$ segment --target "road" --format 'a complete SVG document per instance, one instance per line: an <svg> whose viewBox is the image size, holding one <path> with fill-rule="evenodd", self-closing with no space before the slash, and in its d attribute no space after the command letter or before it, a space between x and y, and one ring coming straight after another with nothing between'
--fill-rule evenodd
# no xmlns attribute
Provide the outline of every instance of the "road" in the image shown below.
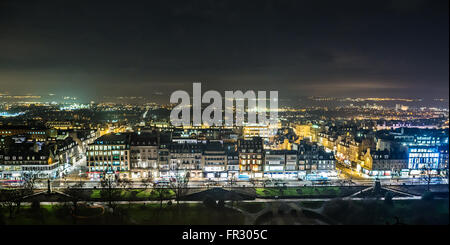
<svg viewBox="0 0 450 245"><path fill-rule="evenodd" d="M71 173L60 179L52 180L51 183L52 187L57 189L64 188L83 182L83 188L101 188L101 184L100 181L94 181L81 177L85 171L86 157L83 155L80 160L75 163ZM374 184L375 180L374 178L365 178L360 173L342 165L344 164L335 164L339 174L339 179L336 179L327 181L326 185L340 186L355 185L363 185L370 186ZM393 178L384 178L380 179L381 185L403 185L426 184L426 183L418 178L403 178L395 177ZM188 187L195 188L210 186L224 187L229 186L229 181L194 180L190 180ZM279 180L278 186L294 187L303 186L316 186L323 185L316 182L303 180ZM130 185L127 185L127 188L144 188L150 185L137 181L132 181ZM250 181L236 181L232 186L241 187L255 187ZM39 189L43 189L47 188L47 180L42 180L36 182L35 187ZM448 179L435 179L432 184L448 184ZM263 186L263 180L255 185L258 186ZM268 187L276 185L265 185ZM0 188L5 187L0 185Z"/></svg>

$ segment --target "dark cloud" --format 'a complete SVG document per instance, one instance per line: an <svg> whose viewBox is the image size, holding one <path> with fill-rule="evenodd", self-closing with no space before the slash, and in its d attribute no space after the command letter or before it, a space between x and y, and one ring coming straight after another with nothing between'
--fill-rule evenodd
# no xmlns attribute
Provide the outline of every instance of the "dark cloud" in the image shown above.
<svg viewBox="0 0 450 245"><path fill-rule="evenodd" d="M191 89L192 82L202 81L207 89L251 89L280 90L280 96L293 97L304 95L362 96L366 94L381 96L448 97L448 1L320 1L316 2L296 1L178 1L159 1L48 1L24 3L20 1L2 1L0 7L0 82L3 90L11 91L76 93L94 97L106 95L140 95L152 97L155 91L160 95L179 89Z"/></svg>

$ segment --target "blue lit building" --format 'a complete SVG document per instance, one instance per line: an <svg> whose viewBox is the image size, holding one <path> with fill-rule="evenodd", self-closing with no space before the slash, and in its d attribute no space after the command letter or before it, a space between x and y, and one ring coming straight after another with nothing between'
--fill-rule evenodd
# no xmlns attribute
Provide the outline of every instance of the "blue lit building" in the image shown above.
<svg viewBox="0 0 450 245"><path fill-rule="evenodd" d="M429 136L423 135L425 136L416 136L414 140L414 145L431 146L439 146L443 144L448 143L448 135L447 137L444 135L435 136L433 135Z"/></svg>
<svg viewBox="0 0 450 245"><path fill-rule="evenodd" d="M440 154L440 158L439 162L440 168L440 174L444 176L448 177L449 171L449 146L450 145L446 144L439 147L438 147Z"/></svg>
<svg viewBox="0 0 450 245"><path fill-rule="evenodd" d="M409 148L408 153L408 168L411 170L411 174L419 174L421 169L425 168L429 169L436 170L440 169L440 152L438 147L430 146L414 146Z"/></svg>

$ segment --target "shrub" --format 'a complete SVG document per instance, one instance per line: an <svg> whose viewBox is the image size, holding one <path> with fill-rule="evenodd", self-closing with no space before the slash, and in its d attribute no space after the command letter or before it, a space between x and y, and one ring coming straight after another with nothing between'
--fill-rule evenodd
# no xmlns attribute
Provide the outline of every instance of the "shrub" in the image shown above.
<svg viewBox="0 0 450 245"><path fill-rule="evenodd" d="M393 203L393 196L391 192L386 192L385 196L384 203L388 205L392 205Z"/></svg>
<svg viewBox="0 0 450 245"><path fill-rule="evenodd" d="M218 204L217 205L218 208L224 208L225 207L225 203L224 200L219 200Z"/></svg>

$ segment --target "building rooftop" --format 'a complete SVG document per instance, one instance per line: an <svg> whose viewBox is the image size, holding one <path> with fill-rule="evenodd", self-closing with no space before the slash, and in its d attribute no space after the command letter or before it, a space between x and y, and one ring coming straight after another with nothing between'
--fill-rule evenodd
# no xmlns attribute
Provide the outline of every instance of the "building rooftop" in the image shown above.
<svg viewBox="0 0 450 245"><path fill-rule="evenodd" d="M117 134L109 134L102 136L96 140L95 140L94 144L102 144L106 145L111 144L128 144L130 139L130 134L126 133L119 133Z"/></svg>
<svg viewBox="0 0 450 245"><path fill-rule="evenodd" d="M158 142L158 137L156 134L152 133L142 133L138 134L132 134L131 137L130 141L130 145L137 146L157 146L159 141Z"/></svg>

